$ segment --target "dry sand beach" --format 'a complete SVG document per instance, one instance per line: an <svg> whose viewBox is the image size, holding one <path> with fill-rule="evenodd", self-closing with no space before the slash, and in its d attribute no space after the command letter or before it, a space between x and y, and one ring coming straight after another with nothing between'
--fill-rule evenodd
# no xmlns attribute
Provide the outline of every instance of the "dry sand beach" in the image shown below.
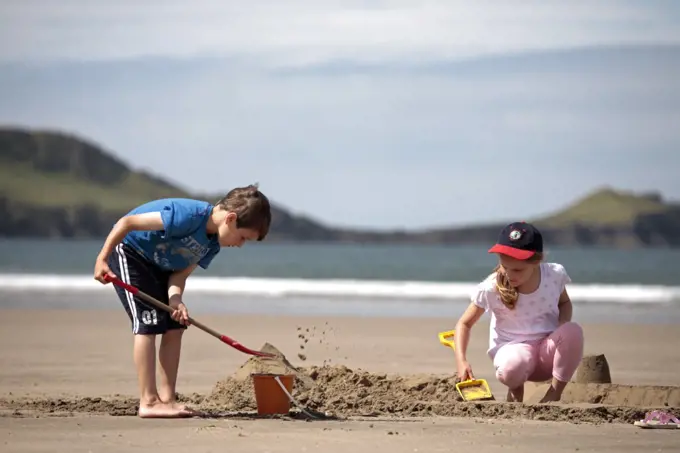
<svg viewBox="0 0 680 453"><path fill-rule="evenodd" d="M437 332L453 328L454 319L326 318L202 315L198 319L256 349L268 342L276 346L312 385L306 387L298 381L294 395L308 408L336 415L338 419L306 421L300 416L271 419L254 418L255 406L246 370L253 360L193 327L185 337L178 389L183 398L212 414L212 418L179 420L142 420L135 417L136 385L127 320L122 311L84 310L4 310L0 311L0 447L7 452L69 451L74 452L190 451L195 452L222 451L274 452L279 451L374 451L385 448L393 452L426 452L458 450L544 452L549 444L552 451L680 451L680 430L642 430L631 425L651 407L680 413L680 355L677 348L677 325L585 325L586 353L606 354L614 384L569 384L561 404L539 405L530 402L541 386L528 385L526 404L505 404L503 388L494 379L491 364L486 356L488 322L475 329L469 356L476 375L488 379L499 402L461 403L452 385L455 368L452 352L438 343Z"/></svg>

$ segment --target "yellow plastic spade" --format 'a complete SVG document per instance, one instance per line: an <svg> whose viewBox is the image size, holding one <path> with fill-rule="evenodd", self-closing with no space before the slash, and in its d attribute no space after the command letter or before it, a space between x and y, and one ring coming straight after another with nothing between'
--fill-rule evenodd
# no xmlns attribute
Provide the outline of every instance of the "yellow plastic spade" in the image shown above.
<svg viewBox="0 0 680 453"><path fill-rule="evenodd" d="M482 379L470 379L456 384L456 389L463 399L465 401L490 400L495 399L490 389L486 380ZM453 339L455 336L455 330L449 330L451 331L440 332L438 335L441 344L450 347L455 351L455 344Z"/></svg>

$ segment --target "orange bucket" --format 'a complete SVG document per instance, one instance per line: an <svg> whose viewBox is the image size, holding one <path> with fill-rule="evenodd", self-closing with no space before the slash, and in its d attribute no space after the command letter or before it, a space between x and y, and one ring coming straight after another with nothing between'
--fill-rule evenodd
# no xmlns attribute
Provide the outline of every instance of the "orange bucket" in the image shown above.
<svg viewBox="0 0 680 453"><path fill-rule="evenodd" d="M288 397L283 391L275 379L277 376L288 392L292 395L295 375L259 374L251 374L253 382L258 414L261 415L284 415L289 413L291 403Z"/></svg>

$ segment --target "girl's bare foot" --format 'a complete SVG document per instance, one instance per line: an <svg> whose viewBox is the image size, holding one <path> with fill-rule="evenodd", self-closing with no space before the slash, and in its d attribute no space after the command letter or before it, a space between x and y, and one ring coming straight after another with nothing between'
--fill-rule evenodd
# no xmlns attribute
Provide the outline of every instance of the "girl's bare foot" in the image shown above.
<svg viewBox="0 0 680 453"><path fill-rule="evenodd" d="M506 397L506 401L509 402L520 402L520 404L523 400L524 390L524 386L522 386L515 389L509 389Z"/></svg>
<svg viewBox="0 0 680 453"><path fill-rule="evenodd" d="M538 402L540 403L555 402L560 401L563 392L568 382L561 381L553 377L551 384L543 398Z"/></svg>
<svg viewBox="0 0 680 453"><path fill-rule="evenodd" d="M552 386L550 386L544 396L539 402L540 403L556 402L560 400L561 396L561 394Z"/></svg>

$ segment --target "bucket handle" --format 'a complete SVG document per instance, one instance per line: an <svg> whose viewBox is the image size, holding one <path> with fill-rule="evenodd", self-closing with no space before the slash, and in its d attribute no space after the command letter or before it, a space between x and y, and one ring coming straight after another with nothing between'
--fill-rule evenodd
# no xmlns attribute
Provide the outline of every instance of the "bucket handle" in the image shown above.
<svg viewBox="0 0 680 453"><path fill-rule="evenodd" d="M274 378L277 383L282 390L293 404L297 407L305 414L311 418L317 418L304 409L292 396L285 387L282 383L279 378L279 376L275 376Z"/></svg>

